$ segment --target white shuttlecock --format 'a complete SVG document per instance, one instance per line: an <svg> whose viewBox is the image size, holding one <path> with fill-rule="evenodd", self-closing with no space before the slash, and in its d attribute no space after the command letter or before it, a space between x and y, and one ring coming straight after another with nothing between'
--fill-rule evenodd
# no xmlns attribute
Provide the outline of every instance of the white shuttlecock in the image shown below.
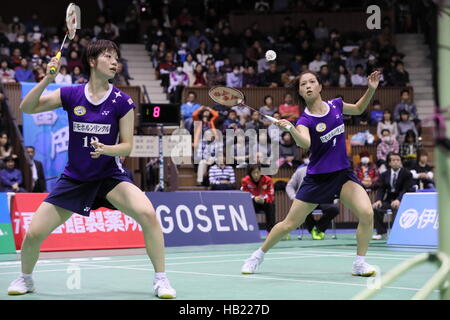
<svg viewBox="0 0 450 320"><path fill-rule="evenodd" d="M265 56L266 60L271 61L275 60L277 55L276 56L276 52L272 50L268 50L267 52L266 50Z"/></svg>

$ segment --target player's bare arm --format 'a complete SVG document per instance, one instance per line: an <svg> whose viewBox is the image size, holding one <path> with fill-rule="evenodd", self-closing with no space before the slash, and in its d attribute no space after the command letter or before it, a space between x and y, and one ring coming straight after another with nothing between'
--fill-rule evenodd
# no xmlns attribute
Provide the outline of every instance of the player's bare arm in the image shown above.
<svg viewBox="0 0 450 320"><path fill-rule="evenodd" d="M128 156L131 152L133 145L133 139L134 117L134 111L132 108L128 113L119 120L119 132L120 142L115 145L106 145L98 141L91 142L91 145L94 147L95 151L91 153L91 157L95 159L101 155L114 156Z"/></svg>
<svg viewBox="0 0 450 320"><path fill-rule="evenodd" d="M20 110L25 113L30 114L38 113L55 109L61 106L60 89L58 89L47 95L41 96L44 91L49 84L53 82L58 72L61 65L61 61L54 57L48 65L47 70L46 76L42 79L40 83L33 88L25 97L22 101L20 105ZM50 74L50 68L55 67L57 71L54 74Z"/></svg>
<svg viewBox="0 0 450 320"><path fill-rule="evenodd" d="M347 115L359 115L363 113L366 109L374 94L379 84L381 73L376 71L368 76L368 88L364 95L360 98L356 104L350 104L343 101L343 113Z"/></svg>

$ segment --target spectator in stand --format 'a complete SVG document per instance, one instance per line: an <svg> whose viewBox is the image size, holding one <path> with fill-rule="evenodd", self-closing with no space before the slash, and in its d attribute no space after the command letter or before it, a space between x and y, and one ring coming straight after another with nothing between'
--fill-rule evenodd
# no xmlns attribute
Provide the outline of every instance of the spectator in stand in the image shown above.
<svg viewBox="0 0 450 320"><path fill-rule="evenodd" d="M22 54L21 49L17 48L15 48L12 50L12 54L10 58L10 64L13 69L15 69L20 66L22 58Z"/></svg>
<svg viewBox="0 0 450 320"><path fill-rule="evenodd" d="M417 162L417 156L418 152L422 146L420 142L417 142L416 136L413 130L408 130L406 133L404 141L401 143L400 148L400 152L399 152L402 159L402 162L405 168L411 169L413 165Z"/></svg>
<svg viewBox="0 0 450 320"><path fill-rule="evenodd" d="M159 76L161 80L161 86L163 87L165 92L167 92L168 88L170 85L170 81L169 76L170 72L175 71L177 67L175 63L174 64L173 53L168 51L165 55L164 61L159 64L157 68L157 73Z"/></svg>
<svg viewBox="0 0 450 320"><path fill-rule="evenodd" d="M386 163L387 157L389 153L398 153L399 149L399 144L396 139L395 136L391 135L390 131L387 129L382 129L382 137L380 142L377 147L377 165L379 169L380 174L386 170Z"/></svg>
<svg viewBox="0 0 450 320"><path fill-rule="evenodd" d="M344 65L339 65L338 68L338 72L332 75L332 86L338 86L341 88L347 87L351 87L352 86L351 77Z"/></svg>
<svg viewBox="0 0 450 320"><path fill-rule="evenodd" d="M381 174L380 181L380 188L379 188L373 205L374 211L374 224L377 234L372 237L373 240L381 240L386 238L387 231L383 219L384 215L388 209L392 210L394 220L403 196L406 192L411 192L413 187L413 183L412 175L408 170L401 167L401 159L399 153L390 153L388 158L389 170Z"/></svg>
<svg viewBox="0 0 450 320"><path fill-rule="evenodd" d="M32 192L47 192L45 175L43 167L42 162L39 161L34 159L35 153L35 148L32 146L26 146L26 150L30 159L30 164L32 175Z"/></svg>
<svg viewBox="0 0 450 320"><path fill-rule="evenodd" d="M15 71L15 78L17 82L34 82L35 80L34 74L32 70L29 68L28 61L25 57L21 61L21 65Z"/></svg>
<svg viewBox="0 0 450 320"><path fill-rule="evenodd" d="M179 27L187 30L191 30L193 28L194 24L194 20L192 16L189 12L189 10L187 7L183 7L180 13L176 19L177 24Z"/></svg>
<svg viewBox="0 0 450 320"><path fill-rule="evenodd" d="M246 65L257 65L258 61L259 60L264 57L263 49L262 49L260 41L256 40L255 40L250 47L248 47L245 53L246 63Z"/></svg>
<svg viewBox="0 0 450 320"><path fill-rule="evenodd" d="M9 65L7 60L1 60L0 65L0 72L1 82L4 83L12 83L16 82L15 77L15 72L13 69L9 68Z"/></svg>
<svg viewBox="0 0 450 320"><path fill-rule="evenodd" d="M192 91L190 91L189 93L188 91L186 102L181 105L180 108L184 126L188 131L192 133L193 127L193 120L192 116L194 112L195 111L201 107L202 106L195 101L197 97L196 93Z"/></svg>
<svg viewBox="0 0 450 320"><path fill-rule="evenodd" d="M304 39L301 44L301 46L299 52L302 56L303 57L303 61L306 62L314 60L314 53L313 49L312 49L309 41L307 40L309 39Z"/></svg>
<svg viewBox="0 0 450 320"><path fill-rule="evenodd" d="M355 173L358 178L366 190L373 190L377 188L378 184L379 178L376 165L370 161L370 156L367 151L363 151L359 153L360 161L355 167Z"/></svg>
<svg viewBox="0 0 450 320"><path fill-rule="evenodd" d="M15 159L11 157L5 157L4 161L6 165L5 169L0 170L0 181L2 185L3 192L26 192L26 190L21 186L23 182L22 174L19 170L15 168Z"/></svg>
<svg viewBox="0 0 450 320"><path fill-rule="evenodd" d="M87 77L82 73L81 74L81 69L79 66L75 66L72 73L72 83L75 84L80 84L87 83L88 81Z"/></svg>
<svg viewBox="0 0 450 320"><path fill-rule="evenodd" d="M318 51L315 55L314 60L309 63L308 68L310 70L317 73L320 71L321 66L326 65L327 63L327 62L322 60L321 57L321 53L319 52Z"/></svg>
<svg viewBox="0 0 450 320"><path fill-rule="evenodd" d="M281 80L283 87L287 88L291 88L295 81L295 76L293 75L291 70L287 68L281 75Z"/></svg>
<svg viewBox="0 0 450 320"><path fill-rule="evenodd" d="M195 55L197 62L203 65L204 66L206 66L206 60L213 57L209 50L207 44L205 40L201 40L199 44L199 46L195 51Z"/></svg>
<svg viewBox="0 0 450 320"><path fill-rule="evenodd" d="M210 42L206 36L201 34L201 31L197 28L192 35L188 38L188 44L187 42L188 49L192 52L196 52L196 50L200 47L201 41L204 41L208 52L211 48L211 46Z"/></svg>
<svg viewBox="0 0 450 320"><path fill-rule="evenodd" d="M419 136L421 135L421 121L418 116L416 104L411 101L410 96L410 90L404 88L401 92L401 102L396 105L394 109L394 121L400 121L400 112L403 110L407 111L410 115L410 121L411 119L414 123L418 132Z"/></svg>
<svg viewBox="0 0 450 320"><path fill-rule="evenodd" d="M260 119L261 115L259 111L253 110L251 114L250 121L246 122L245 125L245 130L253 129L257 131L255 132L258 133L260 129L265 129L265 125L264 124Z"/></svg>
<svg viewBox="0 0 450 320"><path fill-rule="evenodd" d="M170 84L168 90L169 95L170 99L169 99L171 103L176 103L176 104L181 102L181 97L183 89L189 85L189 78L188 76L183 70L181 62L180 62L176 70L169 73L170 80Z"/></svg>
<svg viewBox="0 0 450 320"><path fill-rule="evenodd" d="M110 21L106 22L101 32L100 33L97 38L99 39L103 39L110 40L116 42L118 41L120 36L119 29L115 24Z"/></svg>
<svg viewBox="0 0 450 320"><path fill-rule="evenodd" d="M233 71L233 66L232 66L230 58L226 57L224 58L224 62L223 64L219 69L220 72L225 75L228 73Z"/></svg>
<svg viewBox="0 0 450 320"><path fill-rule="evenodd" d="M211 129L214 133L216 129L215 121L219 118L219 113L213 109L207 106L202 106L195 110L192 115L194 121L194 142L193 141L194 150L204 150L205 145L199 145L200 137L204 135L206 131ZM206 144L206 139L201 139L203 144ZM195 122L199 122L197 125Z"/></svg>
<svg viewBox="0 0 450 320"><path fill-rule="evenodd" d="M77 51L72 50L69 55L69 58L67 62L67 69L69 73L73 73L73 71L76 66L80 67L81 70L83 70L83 65L81 59L80 59Z"/></svg>
<svg viewBox="0 0 450 320"><path fill-rule="evenodd" d="M221 34L219 34L219 42L222 46L224 50L224 54L226 54L230 53L232 49L237 47L238 46L238 42L237 38L233 35L229 26L225 26L222 30Z"/></svg>
<svg viewBox="0 0 450 320"><path fill-rule="evenodd" d="M266 95L264 98L264 105L262 106L258 109L261 114L264 115L272 116L277 109L274 107L273 102L273 97L269 95Z"/></svg>
<svg viewBox="0 0 450 320"><path fill-rule="evenodd" d="M222 162L222 163L211 166L209 170L209 181L211 190L232 190L236 189L236 185L235 174L233 167Z"/></svg>
<svg viewBox="0 0 450 320"><path fill-rule="evenodd" d="M186 60L183 63L183 71L190 76L193 75L195 68L195 67L197 64L197 63L194 59L194 57L192 53L188 53L186 56Z"/></svg>
<svg viewBox="0 0 450 320"><path fill-rule="evenodd" d="M372 105L372 109L370 112L369 120L369 124L373 126L378 125L379 122L383 120L383 111L380 109L382 108L381 103L379 100L374 100Z"/></svg>
<svg viewBox="0 0 450 320"><path fill-rule="evenodd" d="M210 87L219 85L223 85L225 82L224 77L221 73L217 71L216 67L213 63L208 66L207 72L205 73L206 85Z"/></svg>
<svg viewBox="0 0 450 320"><path fill-rule="evenodd" d="M367 61L363 58L360 56L360 52L359 48L354 48L351 53L350 57L347 58L346 63L346 69L352 74L356 72L356 68L359 64L363 68L363 72Z"/></svg>
<svg viewBox="0 0 450 320"><path fill-rule="evenodd" d="M40 82L46 75L45 71L44 71L43 67L38 66L35 71L35 76L36 82ZM77 66L76 68L78 68Z"/></svg>
<svg viewBox="0 0 450 320"><path fill-rule="evenodd" d="M276 220L275 213L275 206L274 202L275 198L275 193L272 179L268 176L261 174L261 167L257 164L253 164L247 167L247 176L244 177L241 182L241 191L252 193L251 195L256 213L264 212L266 217L266 229L268 233L271 230L275 224Z"/></svg>
<svg viewBox="0 0 450 320"><path fill-rule="evenodd" d="M13 149L9 140L8 134L5 132L1 132L0 135L0 160L4 161L5 158L10 157L10 156L15 158L16 156L13 151Z"/></svg>
<svg viewBox="0 0 450 320"><path fill-rule="evenodd" d="M130 84L126 75L124 71L123 64L124 63L118 62L117 65L117 69L116 74L113 80L113 84L117 86L118 85L130 85Z"/></svg>
<svg viewBox="0 0 450 320"><path fill-rule="evenodd" d="M203 67L199 62L195 67L194 71L193 76L192 86L206 86L205 71L204 73Z"/></svg>
<svg viewBox="0 0 450 320"><path fill-rule="evenodd" d="M329 31L327 27L326 27L322 18L318 19L318 20L314 29L314 36L316 40L320 40L324 41L328 39L329 37Z"/></svg>
<svg viewBox="0 0 450 320"><path fill-rule="evenodd" d="M281 139L279 147L279 154L278 167L288 167L292 168L298 166L300 158L299 149L289 132L282 132Z"/></svg>
<svg viewBox="0 0 450 320"><path fill-rule="evenodd" d="M286 119L291 122L295 121L299 118L300 114L300 109L299 105L293 103L293 101L292 94L288 93L286 93L284 97L284 103L280 105L279 104L278 111L280 114L282 119Z"/></svg>
<svg viewBox="0 0 450 320"><path fill-rule="evenodd" d="M434 177L433 169L428 163L428 153L424 150L420 150L419 153L418 160L411 170L411 173L418 190L429 189L435 189L435 183L433 179Z"/></svg>
<svg viewBox="0 0 450 320"><path fill-rule="evenodd" d="M382 134L382 130L385 129L389 130L389 132L393 135L391 136L397 137L398 134L397 123L392 120L392 114L390 110L389 109L385 109L383 113L383 118L377 125L377 135L379 139L382 139L383 135Z"/></svg>
<svg viewBox="0 0 450 320"><path fill-rule="evenodd" d="M339 74L339 66L344 66L345 69L345 62L341 57L339 51L336 50L332 52L332 55L330 60L327 64L329 67L330 73L334 75L335 74Z"/></svg>
<svg viewBox="0 0 450 320"><path fill-rule="evenodd" d="M217 42L215 42L213 46L212 52L211 52L213 60L215 61L215 65L218 70L224 63L225 56L221 47L221 44Z"/></svg>
<svg viewBox="0 0 450 320"><path fill-rule="evenodd" d="M263 86L272 88L277 87L281 87L282 85L281 79L281 75L277 70L277 64L275 63L270 63L269 65L269 69L263 73L262 74L262 81L261 85Z"/></svg>
<svg viewBox="0 0 450 320"><path fill-rule="evenodd" d="M260 85L260 79L256 72L254 66L250 65L244 70L243 77L243 87L256 87Z"/></svg>
<svg viewBox="0 0 450 320"><path fill-rule="evenodd" d="M293 75L296 76L298 76L300 73L300 69L303 62L303 58L301 54L296 54L295 56L295 60L291 62L290 66L290 70L291 70Z"/></svg>
<svg viewBox="0 0 450 320"><path fill-rule="evenodd" d="M55 80L54 80L56 84L72 84L72 77L67 71L67 67L62 65L59 71L59 72L55 78ZM33 76L33 81L35 81L35 80Z"/></svg>
<svg viewBox="0 0 450 320"><path fill-rule="evenodd" d="M364 74L364 69L362 65L360 64L358 64L355 68L355 72L351 77L351 81L353 86L366 86L367 84L367 77L365 73Z"/></svg>
<svg viewBox="0 0 450 320"><path fill-rule="evenodd" d="M400 113L400 120L397 124L398 134L397 138L399 142L403 142L407 131L410 130L414 131L416 138L418 134L414 122L410 120L410 115L408 111L404 110L403 109Z"/></svg>
<svg viewBox="0 0 450 320"><path fill-rule="evenodd" d="M229 87L233 87L238 88L242 87L243 75L241 71L241 66L237 64L236 64L233 69L233 72L227 73L226 78L226 86Z"/></svg>
<svg viewBox="0 0 450 320"><path fill-rule="evenodd" d="M402 87L406 86L410 87L411 86L409 77L409 73L405 70L404 65L402 61L397 61L395 65L395 70L392 72L391 77L392 85L394 86L398 86Z"/></svg>
<svg viewBox="0 0 450 320"><path fill-rule="evenodd" d="M323 86L328 87L332 85L332 76L329 71L328 65L325 64L320 67L320 71L318 75Z"/></svg>

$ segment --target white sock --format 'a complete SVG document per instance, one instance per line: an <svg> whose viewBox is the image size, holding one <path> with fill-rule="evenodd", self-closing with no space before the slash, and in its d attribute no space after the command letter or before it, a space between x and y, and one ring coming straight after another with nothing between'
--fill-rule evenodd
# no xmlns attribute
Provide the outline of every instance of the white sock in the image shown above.
<svg viewBox="0 0 450 320"><path fill-rule="evenodd" d="M21 276L26 279L30 279L32 276L32 274L27 274L21 273Z"/></svg>
<svg viewBox="0 0 450 320"><path fill-rule="evenodd" d="M357 255L356 258L356 260L355 260L357 264L360 264L365 262L365 256L361 256Z"/></svg>
<svg viewBox="0 0 450 320"><path fill-rule="evenodd" d="M259 259L263 258L265 254L261 249L260 247L259 249L254 252L253 255L254 256L258 258Z"/></svg>
<svg viewBox="0 0 450 320"><path fill-rule="evenodd" d="M167 277L165 272L159 272L155 273L155 280L161 280Z"/></svg>

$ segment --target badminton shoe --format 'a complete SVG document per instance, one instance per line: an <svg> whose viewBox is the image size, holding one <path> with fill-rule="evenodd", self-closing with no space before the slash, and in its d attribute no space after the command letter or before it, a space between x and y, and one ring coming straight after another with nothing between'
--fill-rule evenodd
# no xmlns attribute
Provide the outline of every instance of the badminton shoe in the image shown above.
<svg viewBox="0 0 450 320"><path fill-rule="evenodd" d="M370 277L376 275L376 269L371 265L366 262L362 262L358 263L355 261L354 260L352 267L352 275L355 276Z"/></svg>
<svg viewBox="0 0 450 320"><path fill-rule="evenodd" d="M372 240L386 240L387 238L387 234L377 234L372 236Z"/></svg>
<svg viewBox="0 0 450 320"><path fill-rule="evenodd" d="M11 283L8 289L8 295L21 295L33 292L35 291L34 285L33 281L31 277L25 277L21 275L20 277L13 281Z"/></svg>
<svg viewBox="0 0 450 320"><path fill-rule="evenodd" d="M315 226L311 231L312 239L315 240L323 240L325 238L325 234L324 232L320 232Z"/></svg>
<svg viewBox="0 0 450 320"><path fill-rule="evenodd" d="M244 264L241 269L241 273L244 274L253 274L257 269L263 261L264 259L263 257L259 258L253 255L251 257L245 260Z"/></svg>
<svg viewBox="0 0 450 320"><path fill-rule="evenodd" d="M172 299L176 297L176 291L170 284L169 280L167 278L163 278L154 281L154 291L155 295L162 299Z"/></svg>

